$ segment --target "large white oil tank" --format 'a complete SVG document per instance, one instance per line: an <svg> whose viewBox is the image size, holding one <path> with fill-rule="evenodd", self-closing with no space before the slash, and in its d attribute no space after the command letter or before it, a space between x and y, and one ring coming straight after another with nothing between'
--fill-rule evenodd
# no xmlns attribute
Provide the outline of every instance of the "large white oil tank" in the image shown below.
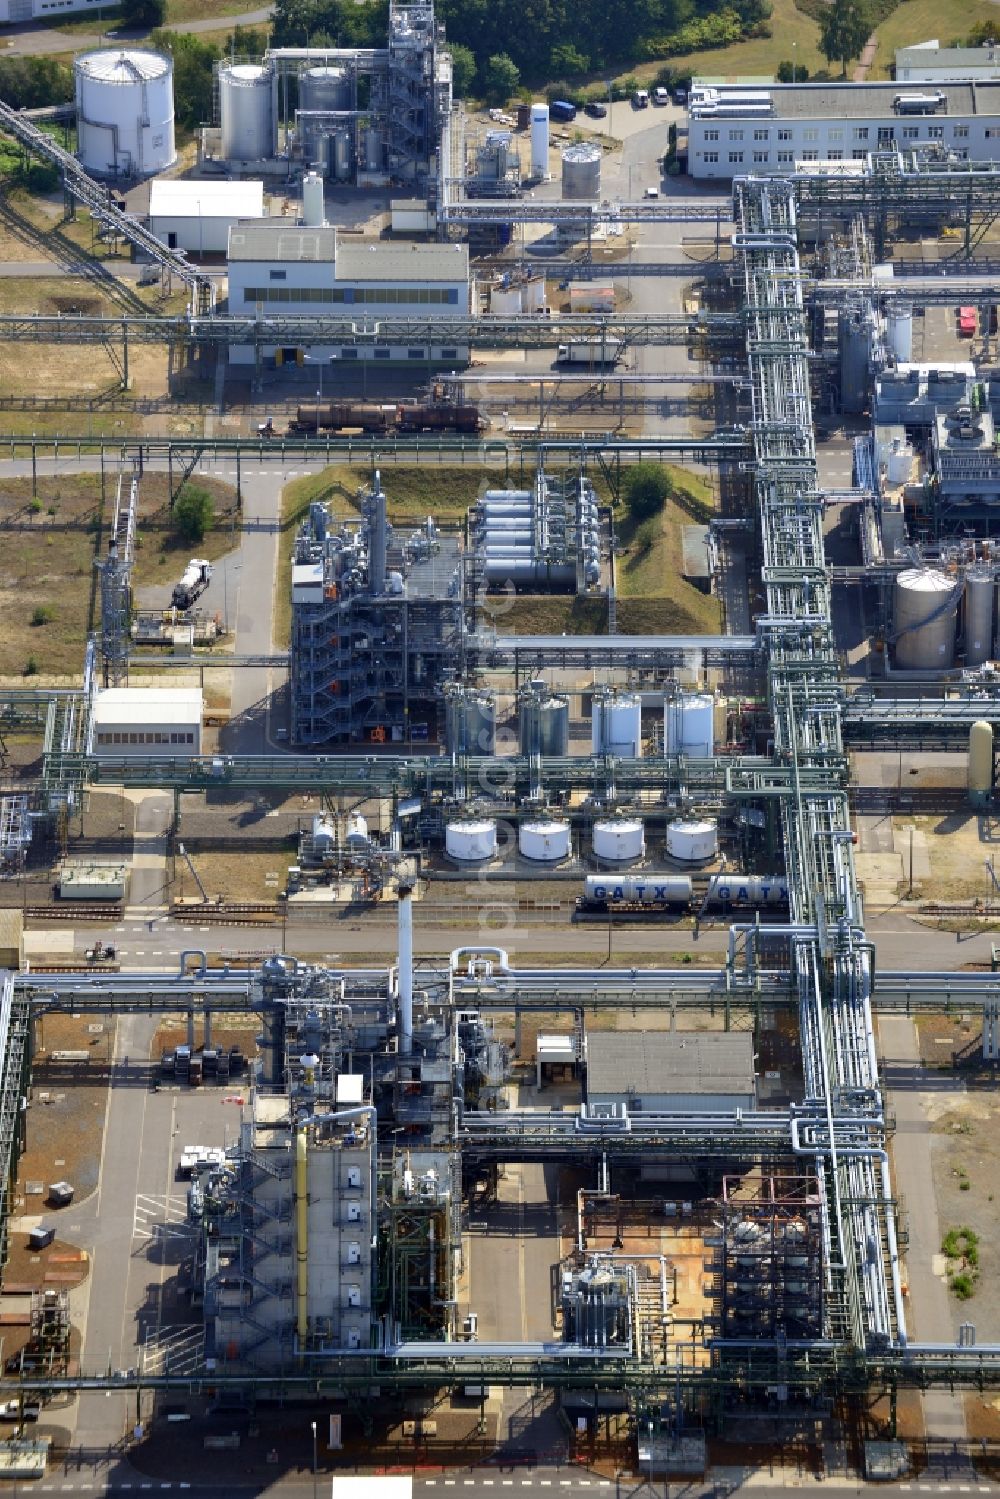
<svg viewBox="0 0 1000 1499"><path fill-rule="evenodd" d="M321 227L325 222L325 208L323 179L318 173L310 171L304 175L302 187L303 223L309 227Z"/></svg>
<svg viewBox="0 0 1000 1499"><path fill-rule="evenodd" d="M911 303L893 302L889 309L887 317L887 340L889 349L897 363L909 363L912 357L913 311Z"/></svg>
<svg viewBox="0 0 1000 1499"><path fill-rule="evenodd" d="M561 157L562 173L562 200L567 201L598 202L601 194L601 148L594 144L585 142L572 144L563 149Z"/></svg>
<svg viewBox="0 0 1000 1499"><path fill-rule="evenodd" d="M992 726L988 722L981 720L973 724L970 731L968 769L968 799L973 808L987 805L992 792L993 780L993 754L994 738Z"/></svg>
<svg viewBox="0 0 1000 1499"><path fill-rule="evenodd" d="M708 693L683 693L666 700L664 711L664 745L666 753L696 758L709 758L714 752L714 698Z"/></svg>
<svg viewBox="0 0 1000 1499"><path fill-rule="evenodd" d="M276 153L276 133L277 111L276 76L271 64L221 63L218 72L221 136L221 154L228 161L256 161L273 158Z"/></svg>
<svg viewBox="0 0 1000 1499"><path fill-rule="evenodd" d="M173 64L170 57L151 51L132 49L90 51L74 60L78 155L83 166L92 176L136 178L156 174L171 166L176 159L174 129Z"/></svg>
<svg viewBox="0 0 1000 1499"><path fill-rule="evenodd" d="M547 177L549 169L549 105L543 102L537 102L531 105L530 129L531 133L530 176L534 179Z"/></svg>
<svg viewBox="0 0 1000 1499"><path fill-rule="evenodd" d="M446 853L453 859L464 862L482 862L495 856L497 849L497 829L495 821L485 819L471 821L453 822L446 825L445 836Z"/></svg>
<svg viewBox="0 0 1000 1499"><path fill-rule="evenodd" d="M896 577L894 601L895 665L900 670L944 670L953 666L959 592L955 579L935 569L925 567L906 570Z"/></svg>
<svg viewBox="0 0 1000 1499"><path fill-rule="evenodd" d="M643 857L645 850L644 824L640 819L617 818L594 822L592 833L592 848L596 857L617 863L632 862Z"/></svg>
<svg viewBox="0 0 1000 1499"><path fill-rule="evenodd" d="M990 659L992 650L995 589L993 572L986 568L970 568L966 574L965 589L965 659L967 667L978 666Z"/></svg>
<svg viewBox="0 0 1000 1499"><path fill-rule="evenodd" d="M592 752L596 755L610 754L622 758L638 758L642 755L641 700L630 694L613 693L594 693L592 714Z"/></svg>
<svg viewBox="0 0 1000 1499"><path fill-rule="evenodd" d="M521 823L519 830L518 844L521 857L538 862L554 863L569 857L571 849L570 824L560 819L538 819Z"/></svg>
<svg viewBox="0 0 1000 1499"><path fill-rule="evenodd" d="M689 862L702 862L714 858L718 851L718 825L712 820L679 819L668 823L666 830L666 851L672 858Z"/></svg>

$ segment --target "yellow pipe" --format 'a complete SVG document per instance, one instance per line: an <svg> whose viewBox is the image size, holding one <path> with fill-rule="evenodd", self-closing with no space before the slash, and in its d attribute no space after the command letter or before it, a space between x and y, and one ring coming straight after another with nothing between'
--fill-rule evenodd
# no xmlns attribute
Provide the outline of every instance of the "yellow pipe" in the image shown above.
<svg viewBox="0 0 1000 1499"><path fill-rule="evenodd" d="M299 1347L304 1348L308 1333L307 1294L308 1286L308 1199L307 1195L308 1167L307 1132L304 1126L296 1131L295 1178L296 1254L296 1330Z"/></svg>

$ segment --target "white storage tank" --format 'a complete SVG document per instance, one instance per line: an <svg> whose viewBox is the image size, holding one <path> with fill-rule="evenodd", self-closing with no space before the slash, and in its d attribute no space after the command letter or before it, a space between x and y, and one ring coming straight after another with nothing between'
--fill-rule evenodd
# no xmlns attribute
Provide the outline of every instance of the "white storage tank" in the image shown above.
<svg viewBox="0 0 1000 1499"><path fill-rule="evenodd" d="M995 586L993 572L987 568L970 568L966 575L965 590L965 663L970 667L981 665L990 659L992 650Z"/></svg>
<svg viewBox="0 0 1000 1499"><path fill-rule="evenodd" d="M360 813L353 813L348 816L346 828L346 836L345 840L347 848L358 853L368 847L369 840L368 826L365 818Z"/></svg>
<svg viewBox="0 0 1000 1499"><path fill-rule="evenodd" d="M886 454L886 475L889 484L894 486L905 484L909 479L912 466L913 454L913 447L904 440L894 438Z"/></svg>
<svg viewBox="0 0 1000 1499"><path fill-rule="evenodd" d="M173 62L168 56L135 48L87 52L74 61L78 156L85 170L93 176L135 178L153 175L171 166L176 158L174 135Z"/></svg>
<svg viewBox="0 0 1000 1499"><path fill-rule="evenodd" d="M534 179L547 177L549 166L549 105L543 102L537 102L531 105L530 129L531 133L530 176Z"/></svg>
<svg viewBox="0 0 1000 1499"><path fill-rule="evenodd" d="M641 700L630 694L604 693L594 694L592 714L592 752L596 755L614 755L621 758L639 758L642 753L641 715Z"/></svg>
<svg viewBox="0 0 1000 1499"><path fill-rule="evenodd" d="M924 567L907 570L897 575L894 598L895 666L901 670L945 670L953 666L959 590L954 578L935 569Z"/></svg>
<svg viewBox="0 0 1000 1499"><path fill-rule="evenodd" d="M318 174L311 171L304 176L302 188L303 222L306 227L321 227L325 222L325 206L323 178Z"/></svg>
<svg viewBox="0 0 1000 1499"><path fill-rule="evenodd" d="M708 693L685 693L666 699L664 711L664 746L666 754L683 755L693 758L708 758L714 754L714 698Z"/></svg>
<svg viewBox="0 0 1000 1499"><path fill-rule="evenodd" d="M601 192L601 148L591 143L579 143L566 146L562 152L562 200L567 201L594 202L599 201Z"/></svg>
<svg viewBox="0 0 1000 1499"><path fill-rule="evenodd" d="M277 118L276 75L270 64L235 64L221 63L218 72L221 133L221 154L228 161L255 161L273 158L276 153L276 126Z"/></svg>
<svg viewBox="0 0 1000 1499"><path fill-rule="evenodd" d="M980 720L971 725L968 764L968 798L972 807L983 807L989 802L993 786L993 757L994 738L992 726L986 721Z"/></svg>
<svg viewBox="0 0 1000 1499"><path fill-rule="evenodd" d="M569 857L571 849L570 825L561 819L540 819L520 824L518 842L520 855L524 858L539 862L557 862Z"/></svg>
<svg viewBox="0 0 1000 1499"><path fill-rule="evenodd" d="M332 821L327 815L322 814L313 817L311 830L313 851L316 856L321 858L330 855L333 851L336 841L336 831Z"/></svg>
<svg viewBox="0 0 1000 1499"><path fill-rule="evenodd" d="M495 820L482 820L447 823L445 837L446 853L453 859L464 862L482 862L495 856L497 849L497 830Z"/></svg>
<svg viewBox="0 0 1000 1499"><path fill-rule="evenodd" d="M913 310L911 303L893 302L887 316L887 340L889 349L897 363L909 363L912 357Z"/></svg>
<svg viewBox="0 0 1000 1499"><path fill-rule="evenodd" d="M688 862L702 862L714 858L718 851L718 825L712 820L693 820L679 819L668 823L666 831L666 851L672 858Z"/></svg>
<svg viewBox="0 0 1000 1499"><path fill-rule="evenodd" d="M644 825L640 819L615 818L594 822L592 834L592 846L595 857L619 863L632 862L641 858L645 852Z"/></svg>

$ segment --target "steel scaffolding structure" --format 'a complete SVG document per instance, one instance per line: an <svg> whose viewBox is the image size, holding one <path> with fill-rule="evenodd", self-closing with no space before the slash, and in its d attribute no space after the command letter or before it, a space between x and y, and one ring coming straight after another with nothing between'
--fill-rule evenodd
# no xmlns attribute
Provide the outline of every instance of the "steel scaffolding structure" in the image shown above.
<svg viewBox="0 0 1000 1499"><path fill-rule="evenodd" d="M117 485L115 509L107 556L96 564L100 577L101 609L101 649L104 687L127 685L130 652L131 574L134 556L139 479L138 468L134 464L132 476L120 473Z"/></svg>
<svg viewBox="0 0 1000 1499"><path fill-rule="evenodd" d="M843 761L840 695L820 505L814 498L817 480L808 365L809 351L797 246L796 186L789 182L745 178L734 183L737 252L742 256L764 581L768 614L760 625L768 644L768 690L777 756L793 770L792 794L780 800L792 923L785 929L799 998L799 1022L805 1094L825 1121L798 1134L796 1152L811 1161L817 1180L822 1226L826 1330L861 1355L904 1346L906 1338L893 1203L885 1145L885 1122L871 1014L871 949L863 929L852 856L846 799L832 777L828 793L805 800L794 783L807 768L824 774ZM850 1120L865 1139L863 1146L842 1148L835 1123Z"/></svg>

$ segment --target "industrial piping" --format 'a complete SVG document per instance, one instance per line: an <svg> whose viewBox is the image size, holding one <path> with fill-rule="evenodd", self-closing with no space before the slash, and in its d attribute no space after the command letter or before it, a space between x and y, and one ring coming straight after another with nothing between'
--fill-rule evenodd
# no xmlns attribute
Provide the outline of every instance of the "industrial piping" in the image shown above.
<svg viewBox="0 0 1000 1499"><path fill-rule="evenodd" d="M398 967L397 980L398 1002L399 1050L401 1055L410 1055L412 1048L413 1018L413 938L412 915L412 886L401 883L398 887Z"/></svg>

